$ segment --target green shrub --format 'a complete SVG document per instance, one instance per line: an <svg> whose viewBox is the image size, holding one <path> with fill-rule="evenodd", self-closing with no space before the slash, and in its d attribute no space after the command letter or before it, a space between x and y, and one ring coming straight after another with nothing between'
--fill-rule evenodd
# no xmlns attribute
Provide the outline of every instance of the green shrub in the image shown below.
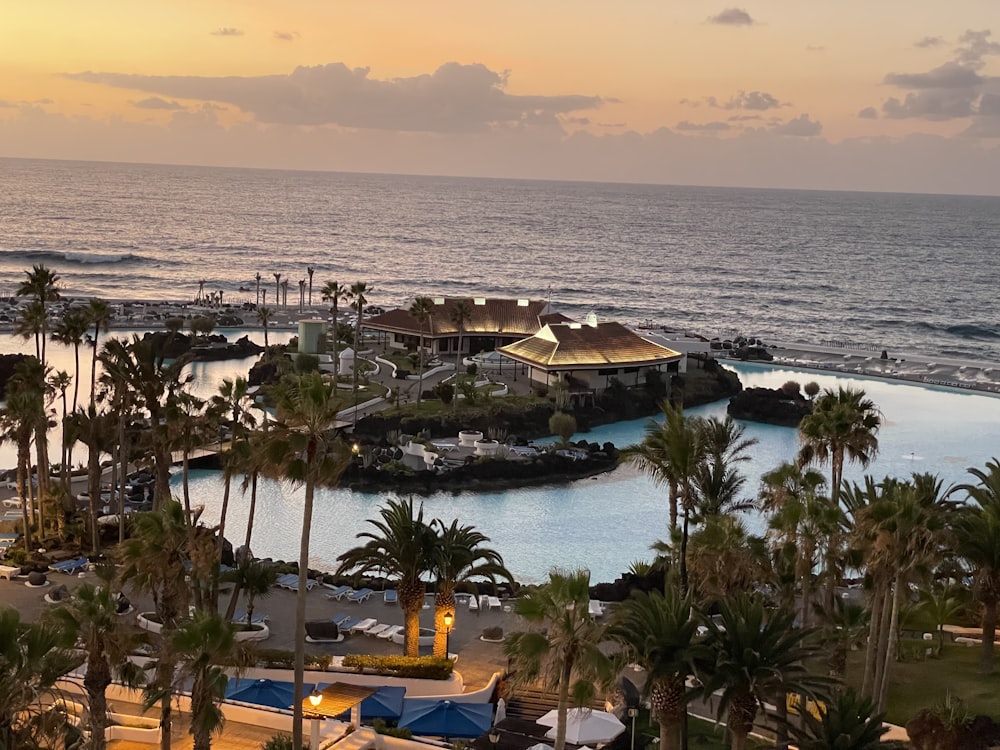
<svg viewBox="0 0 1000 750"><path fill-rule="evenodd" d="M319 370L319 359L316 355L305 353L300 353L295 360L295 369L298 374L303 374Z"/></svg>
<svg viewBox="0 0 1000 750"><path fill-rule="evenodd" d="M549 419L549 429L551 433L559 436L562 440L564 444L568 443L569 439L577 430L577 422L574 416L557 410Z"/></svg>
<svg viewBox="0 0 1000 750"><path fill-rule="evenodd" d="M257 660L260 665L270 668L278 668L291 669L294 665L294 652L289 650L277 649L257 649Z"/></svg>
<svg viewBox="0 0 1000 750"><path fill-rule="evenodd" d="M259 746L259 750L293 750L292 737L283 733L279 733L272 736L267 742L263 743ZM302 749L305 750L305 744Z"/></svg>
<svg viewBox="0 0 1000 750"><path fill-rule="evenodd" d="M454 397L454 388L451 383L441 382L434 389L437 396L444 404L450 404Z"/></svg>
<svg viewBox="0 0 1000 750"><path fill-rule="evenodd" d="M401 728L389 727L385 720L380 718L377 718L372 721L372 728L377 734L395 737L405 739L412 739L412 733L409 728Z"/></svg>
<svg viewBox="0 0 1000 750"><path fill-rule="evenodd" d="M388 655L349 654L345 656L342 663L345 668L355 668L359 673L368 672L404 678L430 679L443 680L451 677L453 662L449 659L431 656L411 657Z"/></svg>
<svg viewBox="0 0 1000 750"><path fill-rule="evenodd" d="M478 368L477 364L473 362L467 365L466 372L468 375L474 376L478 373Z"/></svg>

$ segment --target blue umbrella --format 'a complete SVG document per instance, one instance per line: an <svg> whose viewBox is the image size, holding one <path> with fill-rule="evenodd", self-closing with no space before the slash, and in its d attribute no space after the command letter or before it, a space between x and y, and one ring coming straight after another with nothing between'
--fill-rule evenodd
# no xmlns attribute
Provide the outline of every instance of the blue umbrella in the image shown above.
<svg viewBox="0 0 1000 750"><path fill-rule="evenodd" d="M461 703L448 700L418 699L405 699L403 707L403 712L398 723L399 728L408 728L416 735L464 738L479 737L488 731L492 723L492 705L488 703L484 704Z"/></svg>
<svg viewBox="0 0 1000 750"><path fill-rule="evenodd" d="M400 718L403 710L405 687L383 686L378 688L377 692L364 700L360 704L360 713L362 721L369 721L375 719L385 719L394 721ZM350 712L345 712L337 718L345 719L349 716ZM316 688L321 691L328 685L320 684Z"/></svg>
<svg viewBox="0 0 1000 750"><path fill-rule="evenodd" d="M225 698L229 700L260 705L278 709L290 709L294 701L294 683L264 679L230 678L226 689ZM312 691L312 686L304 686L304 696Z"/></svg>

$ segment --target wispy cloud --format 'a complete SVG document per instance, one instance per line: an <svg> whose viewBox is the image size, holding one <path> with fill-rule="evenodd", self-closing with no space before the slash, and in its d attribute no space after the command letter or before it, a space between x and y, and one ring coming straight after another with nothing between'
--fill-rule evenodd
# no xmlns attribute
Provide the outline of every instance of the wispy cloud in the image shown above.
<svg viewBox="0 0 1000 750"><path fill-rule="evenodd" d="M277 40L290 42L298 40L301 36L298 31L283 31L275 30L273 33L273 38Z"/></svg>
<svg viewBox="0 0 1000 750"><path fill-rule="evenodd" d="M675 127L678 131L690 132L711 133L724 132L730 130L731 126L728 122L718 121L714 121L703 123L694 123L685 120L677 123Z"/></svg>
<svg viewBox="0 0 1000 750"><path fill-rule="evenodd" d="M244 35L244 31L234 27L222 27L211 32L211 35L223 37L238 37Z"/></svg>
<svg viewBox="0 0 1000 750"><path fill-rule="evenodd" d="M915 47L927 49L929 48L937 47L945 43L943 37L939 36L926 36L913 43Z"/></svg>
<svg viewBox="0 0 1000 750"><path fill-rule="evenodd" d="M748 26L752 25L756 22L745 9L739 8L727 8L719 13L708 18L709 23L718 25L741 26Z"/></svg>
<svg viewBox="0 0 1000 750"><path fill-rule="evenodd" d="M184 106L175 101L169 101L159 97L149 97L141 100L130 102L134 106L142 109L161 110L174 111L186 109Z"/></svg>
<svg viewBox="0 0 1000 750"><path fill-rule="evenodd" d="M878 113L875 107L870 106L864 108L858 112L857 117L861 119L878 119Z"/></svg>
<svg viewBox="0 0 1000 750"><path fill-rule="evenodd" d="M808 114L803 114L798 117L783 123L776 125L772 128L773 132L783 135L799 137L812 137L820 135L822 131L822 125L820 122L811 120Z"/></svg>
<svg viewBox="0 0 1000 750"><path fill-rule="evenodd" d="M66 74L68 78L161 96L232 104L264 123L296 125L319 125L334 124L352 128L434 132L472 132L498 126L513 128L558 125L558 116L600 108L605 102L601 97L582 95L511 95L505 91L509 72L496 72L480 64L465 65L453 62L443 64L432 73L406 78L374 79L367 68L350 69L342 63L296 68L291 74L242 77L156 76L102 72Z"/></svg>
<svg viewBox="0 0 1000 750"><path fill-rule="evenodd" d="M741 110L764 111L789 106L788 102L781 102L778 98L767 92L759 91L748 91L741 90L726 100L721 100L713 96L708 96L698 100L682 99L680 103L696 107L703 105L714 108L719 108L727 110Z"/></svg>

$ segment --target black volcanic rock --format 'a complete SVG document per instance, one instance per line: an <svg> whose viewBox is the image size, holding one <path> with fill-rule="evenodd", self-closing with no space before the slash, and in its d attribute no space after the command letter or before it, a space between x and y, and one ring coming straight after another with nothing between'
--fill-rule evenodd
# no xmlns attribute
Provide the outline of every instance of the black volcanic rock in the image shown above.
<svg viewBox="0 0 1000 750"><path fill-rule="evenodd" d="M219 361L233 359L241 359L257 355L263 351L263 347L249 340L248 336L243 336L235 342L229 343L225 336L219 334L196 337L179 332L155 331L144 334L143 341L152 341L155 348L162 351L164 357L174 359L184 357L186 361Z"/></svg>
<svg viewBox="0 0 1000 750"><path fill-rule="evenodd" d="M812 403L800 395L792 395L780 389L756 388L748 388L733 396L729 401L728 414L734 418L796 428L803 417L811 413Z"/></svg>

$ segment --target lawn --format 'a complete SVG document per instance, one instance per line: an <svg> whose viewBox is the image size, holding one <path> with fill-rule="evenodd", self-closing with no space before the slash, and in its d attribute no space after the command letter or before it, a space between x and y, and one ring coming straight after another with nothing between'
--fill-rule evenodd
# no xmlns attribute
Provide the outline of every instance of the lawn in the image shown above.
<svg viewBox="0 0 1000 750"><path fill-rule="evenodd" d="M922 708L928 708L944 701L949 694L963 700L971 712L997 718L1000 714L996 697L1000 691L1000 674L984 675L977 673L982 648L977 645L972 647L946 642L941 657L921 656L919 660L912 656L906 661L897 662L893 667L886 721L902 726ZM849 654L848 683L858 688L863 677L864 651ZM910 655L922 652L933 643L909 639L903 639L900 652Z"/></svg>
<svg viewBox="0 0 1000 750"><path fill-rule="evenodd" d="M689 731L689 749L694 750L729 750L731 744L726 735L725 726L716 726L713 722L693 717L689 717L688 727ZM636 724L636 749L648 746L654 748L658 747L659 727L656 723L650 723L648 710L642 710ZM748 748L752 749L770 747L769 743L756 740L752 736L748 742Z"/></svg>

